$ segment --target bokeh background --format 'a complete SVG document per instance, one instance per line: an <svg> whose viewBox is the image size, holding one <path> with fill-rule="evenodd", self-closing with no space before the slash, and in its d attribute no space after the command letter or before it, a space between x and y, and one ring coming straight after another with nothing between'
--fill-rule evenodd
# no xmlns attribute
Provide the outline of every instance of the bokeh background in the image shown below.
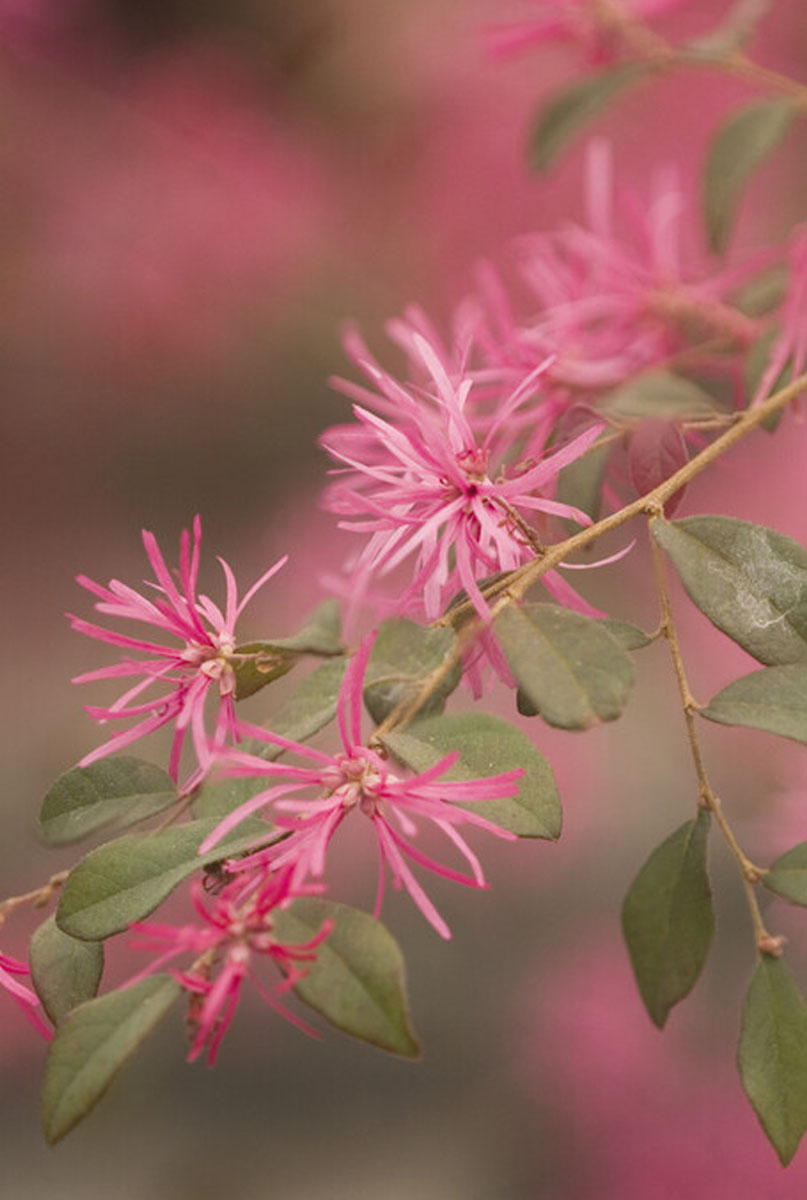
<svg viewBox="0 0 807 1200"><path fill-rule="evenodd" d="M231 0L0 0L0 359L2 363L3 678L2 894L28 889L66 861L36 844L35 815L47 785L98 740L70 676L105 660L98 648L69 633L63 611L88 607L72 576L143 578L141 527L154 529L168 553L195 512L202 513L207 551L224 554L247 583L282 551L293 563L251 610L255 635L287 631L322 593L320 575L339 560L330 520L316 508L326 465L314 438L346 411L326 378L345 369L338 337L345 318L355 318L381 354L384 321L415 299L445 323L483 255L506 261L508 238L580 214L581 148L573 149L549 178L529 176L522 163L525 131L540 94L578 69L573 53L551 51L502 65L484 53L484 22L531 11L492 0ZM636 698L618 725L575 736L524 723L554 765L566 800L566 830L560 845L483 846L491 892L433 887L455 934L446 946L394 895L385 914L406 950L415 1023L427 1049L422 1064L400 1063L332 1034L314 1044L246 998L214 1072L185 1065L179 1017L146 1046L96 1113L53 1152L42 1146L35 1109L42 1048L0 996L0 1158L5 1194L26 1200L220 1196L298 1200L614 1200L628 1198L802 1196L807 1182L806 1151L782 1174L741 1093L733 1065L741 997L753 966L750 932L733 866L714 844L719 939L703 979L660 1036L636 998L618 927L621 896L651 847L691 814L695 787L663 648L651 647L639 660ZM641 187L658 158L674 159L693 195L709 129L746 92L738 83L697 74L660 81L623 101L597 125L614 140L618 176ZM755 857L764 859L807 837L804 754L769 737L714 728L703 733L718 788ZM761 434L691 489L680 512L729 512L807 538L804 426L788 415L775 439ZM781 240L804 212L803 131L796 131L784 153L754 182L736 235L740 247ZM751 664L679 598L696 695L706 697ZM640 546L622 568L590 580L591 598L650 629L656 621ZM764 61L802 77L807 31L801 0L778 0L754 46ZM801 915L777 904L770 924L788 935L796 977L807 984L807 940ZM728 5L706 0L676 14L677 32L705 29ZM348 850L341 883L360 897L374 870ZM3 949L24 953L25 920L4 929Z"/></svg>

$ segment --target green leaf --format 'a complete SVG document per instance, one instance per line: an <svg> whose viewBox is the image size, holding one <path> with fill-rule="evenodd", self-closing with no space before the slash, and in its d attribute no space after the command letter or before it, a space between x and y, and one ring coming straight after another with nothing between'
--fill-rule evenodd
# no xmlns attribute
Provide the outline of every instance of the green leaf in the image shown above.
<svg viewBox="0 0 807 1200"><path fill-rule="evenodd" d="M267 643L276 648L297 654L309 654L327 657L341 655L345 652L345 646L341 634L340 604L336 599L327 599L311 615L298 633L289 637L272 639Z"/></svg>
<svg viewBox="0 0 807 1200"><path fill-rule="evenodd" d="M744 1090L783 1165L787 1165L793 1157L807 1125L807 1009L789 972L781 959L764 955L757 966L744 1004L738 1054L738 1067Z"/></svg>
<svg viewBox="0 0 807 1200"><path fill-rule="evenodd" d="M56 917L60 929L71 936L91 941L105 939L148 915L184 880L205 866L253 848L256 843L267 844L276 837L268 826L258 818L248 818L204 856L198 853L199 846L220 822L215 816L150 833L128 835L95 849L75 867L64 885Z"/></svg>
<svg viewBox="0 0 807 1200"><path fill-rule="evenodd" d="M421 1050L410 1024L407 1008L403 957L397 944L385 927L371 915L343 904L316 898L298 899L289 909L278 911L275 918L275 933L283 943L307 942L319 931L326 920L334 921L333 929L317 950L317 956L304 979L295 985L295 992L303 1001L341 1031L395 1054L410 1058L420 1057Z"/></svg>
<svg viewBox="0 0 807 1200"><path fill-rule="evenodd" d="M127 826L164 810L177 800L177 789L168 775L158 767L134 757L117 755L103 758L87 767L76 767L57 778L44 799L40 815L42 837L51 845L67 845L108 825Z"/></svg>
<svg viewBox="0 0 807 1200"><path fill-rule="evenodd" d="M670 419L680 419L713 416L720 407L709 393L690 380L663 370L655 369L637 375L606 394L598 408L611 416L624 418L632 421L645 418Z"/></svg>
<svg viewBox="0 0 807 1200"><path fill-rule="evenodd" d="M777 859L762 879L765 886L773 892L792 903L807 907L807 842L802 842L792 848Z"/></svg>
<svg viewBox="0 0 807 1200"><path fill-rule="evenodd" d="M613 447L609 441L600 445L596 444L591 450L562 469L558 476L557 499L561 502L580 509L596 520L600 514L602 484Z"/></svg>
<svg viewBox="0 0 807 1200"><path fill-rule="evenodd" d="M458 806L475 812L517 836L556 839L560 836L562 820L561 801L551 769L545 758L521 731L501 719L482 713L458 713L418 721L405 732L390 732L382 739L395 758L417 773L422 773L450 753L459 752L459 761L442 777L447 780L477 779L506 772L518 767L525 769L516 797L462 803Z"/></svg>
<svg viewBox="0 0 807 1200"><path fill-rule="evenodd" d="M254 657L235 665L236 685L236 699L240 700L252 695L268 684L286 674L294 665L300 655L309 654L326 657L343 655L345 648L341 635L339 602L330 598L318 607L296 635L246 643L235 648L237 653Z"/></svg>
<svg viewBox="0 0 807 1200"><path fill-rule="evenodd" d="M605 618L600 621L611 635L625 650L630 651L641 649L652 643L653 639L642 630L628 622L613 618Z"/></svg>
<svg viewBox="0 0 807 1200"><path fill-rule="evenodd" d="M671 1009L691 991L703 968L713 936L715 923L705 855L711 818L705 810L694 820L688 821L657 847L641 869L628 892L622 910L623 931L640 994L651 1019L659 1028L663 1027Z"/></svg>
<svg viewBox="0 0 807 1200"><path fill-rule="evenodd" d="M698 516L672 522L654 521L654 535L672 561L692 601L719 628L753 656L768 666L807 661L807 552L795 542L772 529L728 517Z"/></svg>
<svg viewBox="0 0 807 1200"><path fill-rule="evenodd" d="M780 263L763 270L739 288L733 297L732 302L737 309L748 317L755 318L766 316L778 307L783 301L787 292L788 272Z"/></svg>
<svg viewBox="0 0 807 1200"><path fill-rule="evenodd" d="M807 662L763 668L734 681L715 696L706 708L700 710L700 716L719 723L756 728L807 743Z"/></svg>
<svg viewBox="0 0 807 1200"><path fill-rule="evenodd" d="M410 701L416 697L424 680L441 665L454 649L455 639L453 631L447 628L429 629L407 619L395 618L382 622L373 649L365 679L364 698L367 709L378 724L399 704ZM442 711L447 697L456 687L461 677L461 667L458 662L436 688L422 711L424 715Z"/></svg>
<svg viewBox="0 0 807 1200"><path fill-rule="evenodd" d="M104 968L104 951L102 943L88 943L69 936L59 929L52 914L33 934L30 944L29 954L32 983L46 1013L54 1025L59 1025L72 1009L96 995Z"/></svg>
<svg viewBox="0 0 807 1200"><path fill-rule="evenodd" d="M612 720L619 716L627 701L634 678L633 666L625 650L600 622L554 604L527 604L520 607L510 605L495 619L495 631L518 685L521 699L519 709L525 716L539 713L548 724L567 729L585 729L598 722Z"/></svg>
<svg viewBox="0 0 807 1200"><path fill-rule="evenodd" d="M236 646L237 654L247 656L244 661L236 662L234 666L235 681L235 700L241 701L255 694L263 688L285 675L294 667L298 656L293 653L276 647L272 642L256 641Z"/></svg>
<svg viewBox="0 0 807 1200"><path fill-rule="evenodd" d="M793 100L775 99L755 102L733 113L717 132L709 149L705 168L703 201L707 233L710 246L718 254L726 249L734 219L743 191L750 178L782 141L797 110Z"/></svg>
<svg viewBox="0 0 807 1200"><path fill-rule="evenodd" d="M57 1030L48 1052L41 1101L41 1112L44 1135L49 1144L55 1143L71 1130L98 1102L118 1072L162 1019L180 996L181 988L169 975L159 973L128 988L111 992L76 1008Z"/></svg>
<svg viewBox="0 0 807 1200"><path fill-rule="evenodd" d="M555 92L539 109L528 136L527 156L530 167L542 171L547 170L567 144L622 91L642 78L647 73L643 67L631 63L600 71Z"/></svg>

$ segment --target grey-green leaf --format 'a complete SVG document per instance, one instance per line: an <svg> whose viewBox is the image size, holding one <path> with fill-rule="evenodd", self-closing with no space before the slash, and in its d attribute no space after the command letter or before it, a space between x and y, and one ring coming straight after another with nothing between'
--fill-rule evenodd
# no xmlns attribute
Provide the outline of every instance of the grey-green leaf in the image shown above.
<svg viewBox="0 0 807 1200"><path fill-rule="evenodd" d="M640 994L651 1019L659 1028L663 1027L671 1009L691 991L703 968L712 940L715 922L706 861L707 842L710 825L709 813L702 811L695 820L688 821L657 847L643 866L629 889L622 910L623 931Z"/></svg>
<svg viewBox="0 0 807 1200"><path fill-rule="evenodd" d="M766 666L807 661L807 553L800 545L774 530L733 518L718 516L697 516L673 522L659 520L654 523L654 535L672 561L692 601L719 628Z"/></svg>
<svg viewBox="0 0 807 1200"><path fill-rule="evenodd" d="M439 668L452 652L455 644L454 632L447 628L427 628L407 619L393 618L382 623L375 642L365 678L364 701L373 719L379 724L398 705L414 699L426 678ZM422 711L424 715L442 711L447 697L456 687L461 676L460 664L456 663L435 689Z"/></svg>
<svg viewBox="0 0 807 1200"><path fill-rule="evenodd" d="M783 898L797 905L807 907L807 842L802 842L793 847L777 859L763 877L763 882L767 888Z"/></svg>
<svg viewBox="0 0 807 1200"><path fill-rule="evenodd" d="M659 369L654 369L637 375L618 387L607 393L598 407L610 415L632 421L648 418L669 419L681 419L713 416L719 407L713 397L694 382L681 376Z"/></svg>
<svg viewBox="0 0 807 1200"><path fill-rule="evenodd" d="M783 1165L787 1165L794 1156L807 1125L807 1009L787 968L780 958L763 956L757 966L745 1000L738 1051L738 1067L744 1090Z"/></svg>
<svg viewBox="0 0 807 1200"><path fill-rule="evenodd" d="M722 724L745 726L759 729L807 743L807 662L763 668L734 681L715 696L706 708L700 710L703 717Z"/></svg>
<svg viewBox="0 0 807 1200"><path fill-rule="evenodd" d="M71 1010L96 995L104 968L104 951L102 943L81 941L61 932L52 914L40 925L31 938L29 956L32 982L46 1014L55 1025L59 1025Z"/></svg>
<svg viewBox="0 0 807 1200"><path fill-rule="evenodd" d="M86 940L100 940L122 931L131 923L147 916L184 880L205 866L273 840L273 830L258 818L248 818L206 855L198 854L198 847L220 822L218 817L190 822L152 833L128 835L95 849L75 867L64 885L56 917L60 929L67 934Z"/></svg>
<svg viewBox="0 0 807 1200"><path fill-rule="evenodd" d="M632 651L644 648L652 643L653 639L640 628L628 622L613 618L601 619L603 625L615 639L625 650Z"/></svg>
<svg viewBox="0 0 807 1200"><path fill-rule="evenodd" d="M309 654L327 657L345 653L345 646L341 634L340 604L336 599L327 599L313 612L299 632L288 637L269 639L269 644L278 649L300 654Z"/></svg>
<svg viewBox="0 0 807 1200"><path fill-rule="evenodd" d="M727 245L736 212L745 186L754 173L782 141L797 110L793 102L786 99L774 99L755 102L733 113L717 132L709 149L705 168L703 200L707 233L710 246L715 252L722 253Z"/></svg>
<svg viewBox="0 0 807 1200"><path fill-rule="evenodd" d="M316 952L316 958L304 979L295 985L295 991L302 1000L337 1028L344 1032L390 1052L409 1058L417 1058L422 1053L408 1016L403 957L397 944L385 927L369 914L342 904L317 898L296 900L290 909L278 911L275 920L275 933L285 943L304 943L317 934L326 920L333 921L333 928Z"/></svg>
<svg viewBox="0 0 807 1200"><path fill-rule="evenodd" d="M548 724L567 729L585 729L598 722L616 719L625 707L634 679L633 665L627 653L607 629L598 621L554 604L527 604L507 607L495 620L495 632L519 687L520 709L524 715L539 713Z"/></svg>
<svg viewBox="0 0 807 1200"><path fill-rule="evenodd" d="M553 774L545 758L522 732L507 722L484 713L457 713L418 721L403 732L390 732L382 740L396 758L415 772L423 772L452 752L459 752L459 761L442 777L447 780L477 779L506 772L518 767L526 771L515 797L460 803L461 807L477 813L517 836L556 839L560 836L562 821L561 801Z"/></svg>
<svg viewBox="0 0 807 1200"><path fill-rule="evenodd" d="M593 448L561 470L558 476L557 499L564 503L580 509L596 520L600 514L602 485L613 446L610 441L602 444L595 444Z"/></svg>
<svg viewBox="0 0 807 1200"><path fill-rule="evenodd" d="M529 165L534 169L546 171L566 145L623 90L639 81L646 73L645 68L632 64L607 69L584 78L554 93L539 109L528 136L527 155Z"/></svg>
<svg viewBox="0 0 807 1200"><path fill-rule="evenodd" d="M48 1143L53 1144L70 1131L98 1102L118 1072L163 1018L179 997L182 989L169 975L157 974L128 988L111 992L76 1008L57 1030L48 1052L41 1099L41 1114L44 1133Z"/></svg>
<svg viewBox="0 0 807 1200"><path fill-rule="evenodd" d="M56 780L44 799L40 815L40 826L43 837L50 845L67 845L109 825L127 826L164 810L177 800L177 789L168 775L160 768L135 757L116 755L103 758L88 766L72 768Z"/></svg>

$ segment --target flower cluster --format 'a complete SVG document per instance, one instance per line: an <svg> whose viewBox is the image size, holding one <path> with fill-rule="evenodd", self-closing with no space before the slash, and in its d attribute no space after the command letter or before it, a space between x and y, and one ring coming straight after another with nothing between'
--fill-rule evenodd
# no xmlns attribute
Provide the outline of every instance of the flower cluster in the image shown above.
<svg viewBox="0 0 807 1200"><path fill-rule="evenodd" d="M230 882L210 902L205 895L202 882L195 880L192 890L193 903L201 924L176 926L153 922L134 923L130 928L139 936L131 944L136 948L157 952L157 957L130 984L159 969L183 954L192 954L196 960L186 969L171 972L192 997L189 1018L191 1045L187 1060L194 1061L206 1050L210 1066L215 1062L219 1045L233 1017L244 980L250 979L268 1006L311 1036L319 1036L281 1003L279 998L305 976L306 965L315 960L317 947L327 938L332 926L326 921L316 935L304 943L287 944L277 939L274 929L275 914L298 898L321 889L294 886L290 869L242 876ZM282 982L269 992L255 976L252 964L255 958L272 961L282 974Z"/></svg>
<svg viewBox="0 0 807 1200"><path fill-rule="evenodd" d="M358 811L372 822L377 842L379 867L375 914L380 912L387 868L396 887L406 889L426 919L444 939L450 937L449 928L418 881L407 861L454 881L476 888L487 887L479 860L456 827L471 825L511 841L515 836L462 804L516 796L522 768L482 779L450 781L443 778L459 757L453 752L413 778L400 778L381 755L361 741L361 726L364 680L374 638L366 637L347 670L339 698L338 722L343 751L335 755L289 740L260 727L241 723L241 732L270 747L277 747L313 761L314 766L304 767L273 761L235 749L222 758L224 776L265 778L271 784L231 812L203 842L199 853L207 853L250 814L273 807L275 829L287 833L286 839L231 862L228 868L240 872L288 869L295 889L323 876L331 839L348 815ZM435 860L411 843L419 821L431 822L469 863L470 876Z"/></svg>
<svg viewBox="0 0 807 1200"><path fill-rule="evenodd" d="M236 737L234 701L235 624L254 594L287 562L287 555L273 564L250 588L239 602L234 574L224 559L219 559L227 584L224 610L206 596L197 594L202 523L195 517L192 537L186 529L181 536L178 581L170 573L153 533L144 530L141 538L156 579L148 582L153 599L114 579L105 588L82 575L76 580L98 598L94 608L100 613L151 627L176 639L178 644L164 644L112 631L68 613L73 629L103 642L146 655L137 659L126 653L119 663L84 673L72 680L77 683L133 677L139 680L109 707L86 706L86 711L101 723L135 718L135 724L116 734L81 760L82 767L125 747L173 721L174 736L168 773L177 781L184 740L189 729L198 764L182 787L190 792L207 773L215 750ZM217 697L218 705L211 737L205 719L206 700L211 693ZM159 694L141 698L154 687L160 688Z"/></svg>

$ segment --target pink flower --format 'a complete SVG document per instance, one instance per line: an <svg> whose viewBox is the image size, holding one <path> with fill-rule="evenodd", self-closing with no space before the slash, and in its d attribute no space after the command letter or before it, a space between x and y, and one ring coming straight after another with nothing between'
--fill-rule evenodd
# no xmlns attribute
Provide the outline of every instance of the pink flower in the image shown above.
<svg viewBox="0 0 807 1200"><path fill-rule="evenodd" d="M428 379L430 386L405 388L375 362L356 341L349 345L358 363L378 391L350 388L367 402L352 407L359 425L328 430L320 440L332 456L347 465L347 477L331 487L325 506L342 515L360 519L340 522L342 528L371 535L353 570L354 602L363 596L373 577L385 575L414 556L414 575L399 604L402 610L422 597L426 617L435 618L453 594L464 588L480 615L488 619L491 611L479 588L478 579L515 568L542 549L531 520L533 513L567 517L588 525L590 518L579 510L550 498L559 471L592 446L603 428L597 423L548 455L544 446L552 424L543 418L541 400L535 401L536 386L549 363L538 363L488 416L467 405L474 382L472 375L451 379L439 354L420 332L411 332L411 347ZM551 571L543 581L566 603L576 594ZM534 431L515 448L526 422ZM376 415L367 404L389 417ZM509 465L516 452L520 461Z"/></svg>
<svg viewBox="0 0 807 1200"><path fill-rule="evenodd" d="M761 377L750 407L757 407L772 393L781 373L789 366L792 379L801 374L807 364L807 227L801 226L795 232L790 249L790 274L787 294L783 306L781 328L772 348L769 361Z"/></svg>
<svg viewBox="0 0 807 1200"><path fill-rule="evenodd" d="M319 932L305 943L287 944L278 941L274 933L274 913L298 897L321 889L293 887L291 869L270 873L263 871L257 876L242 876L228 883L212 901L207 903L201 883L195 880L191 896L202 925L175 926L151 922L136 923L129 927L143 938L132 943L135 948L158 951L158 957L129 983L133 983L159 969L182 953L193 954L198 959L187 971L172 970L172 974L193 997L189 1019L194 1034L187 1061L194 1061L207 1049L209 1064L213 1066L223 1037L233 1017L244 980L249 977L267 1004L310 1036L320 1036L278 1000L308 973L305 964L315 961L317 948L332 930L332 922L325 922ZM267 991L253 974L251 963L255 956L271 960L282 972L284 980L271 991Z"/></svg>
<svg viewBox="0 0 807 1200"><path fill-rule="evenodd" d="M538 2L536 17L515 22L490 25L488 29L488 45L492 54L502 57L513 55L534 47L554 43L578 43L585 50L587 62L593 65L612 62L620 56L622 35L642 26L645 20L680 6L689 0L570 0L555 0L554 4Z"/></svg>
<svg viewBox="0 0 807 1200"><path fill-rule="evenodd" d="M129 651L143 652L147 657L133 658L127 652L119 663L84 673L72 681L78 683L115 678L140 677L137 683L108 708L87 707L87 711L99 722L139 718L130 728L118 733L80 760L83 767L174 721L175 727L169 770L173 779L177 781L180 757L186 733L190 728L198 766L182 787L187 792L199 782L210 764L211 748L236 739L234 701L235 622L251 598L288 560L284 555L238 600L236 581L228 564L219 558L227 582L224 612L205 595L197 595L201 525L199 516L194 517L193 543L187 530L182 533L180 549L179 587L168 569L153 533L143 530L143 544L157 581L146 581L155 594L152 600L115 579L106 588L81 575L76 581L99 598L95 610L114 617L145 624L177 639L179 645L167 645L115 632L68 614L74 630ZM211 742L205 724L205 703L210 692L218 696L218 708ZM139 699L150 687L161 687L159 694L144 700Z"/></svg>
<svg viewBox="0 0 807 1200"><path fill-rule="evenodd" d="M240 731L271 745L282 747L316 763L311 767L298 767L234 750L227 753L223 773L228 776L265 777L273 784L228 815L199 848L205 853L250 814L273 804L275 812L291 814L275 818L275 828L290 833L286 840L229 864L231 870L248 870L267 864L292 869L292 885L298 887L309 877L322 877L328 848L337 829L350 813L358 810L373 823L379 854L379 871L375 915L380 913L387 867L397 888L404 887L429 923L446 939L451 932L414 875L406 859L436 874L472 887L487 887L479 861L456 827L471 824L509 841L516 837L475 813L456 806L464 802L515 796L523 773L521 768L488 778L464 781L446 781L441 779L457 760L458 754L450 754L423 773L407 779L399 778L380 754L361 743L361 718L364 677L375 635L365 638L349 667L339 696L338 719L343 751L334 755L291 741L262 728L241 724ZM417 833L417 819L429 821L436 826L468 862L472 875L463 874L427 856L408 840ZM314 798L289 797L313 787L320 793Z"/></svg>
<svg viewBox="0 0 807 1200"><path fill-rule="evenodd" d="M33 991L19 982L16 976L26 976L30 974L26 964L0 952L0 987L5 989L20 1008L27 1019L46 1040L51 1040L52 1032L39 1014L39 999Z"/></svg>

